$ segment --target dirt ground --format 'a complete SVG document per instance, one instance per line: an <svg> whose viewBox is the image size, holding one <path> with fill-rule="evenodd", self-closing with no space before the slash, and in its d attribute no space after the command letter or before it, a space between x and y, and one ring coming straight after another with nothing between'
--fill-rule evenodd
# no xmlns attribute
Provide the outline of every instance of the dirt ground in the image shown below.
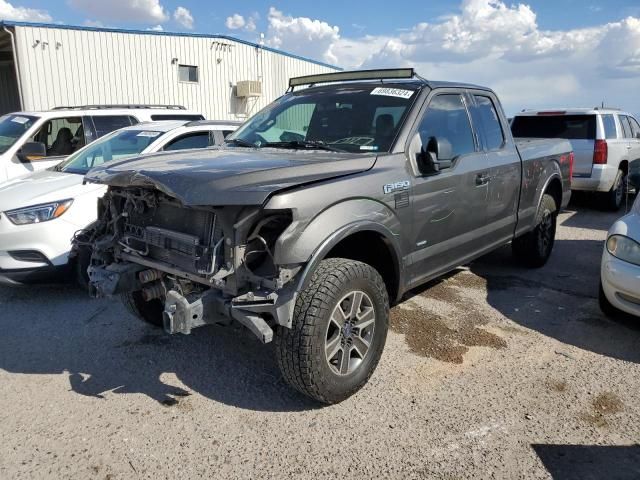
<svg viewBox="0 0 640 480"><path fill-rule="evenodd" d="M169 337L132 319L116 301L91 299L69 286L0 289L0 478L231 478L511 478L600 479L640 478L640 319L608 320L601 315L597 301L600 256L607 229L617 216L580 205L563 213L553 256L547 267L533 271L515 266L506 247L412 294L392 311L392 327L380 366L365 389L340 405L322 408L286 387L278 372L271 345L264 346L240 328L208 327L194 331L192 335Z"/></svg>

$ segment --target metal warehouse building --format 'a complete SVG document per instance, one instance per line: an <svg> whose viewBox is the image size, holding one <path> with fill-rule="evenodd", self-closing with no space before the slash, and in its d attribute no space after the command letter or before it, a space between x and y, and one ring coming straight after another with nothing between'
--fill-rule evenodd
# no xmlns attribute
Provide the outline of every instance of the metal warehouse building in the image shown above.
<svg viewBox="0 0 640 480"><path fill-rule="evenodd" d="M0 113L21 110L42 110L60 106L103 104L178 104L199 111L211 119L241 120L251 115L284 93L290 77L336 71L336 67L249 42L222 35L169 33L12 22L0 22Z"/></svg>

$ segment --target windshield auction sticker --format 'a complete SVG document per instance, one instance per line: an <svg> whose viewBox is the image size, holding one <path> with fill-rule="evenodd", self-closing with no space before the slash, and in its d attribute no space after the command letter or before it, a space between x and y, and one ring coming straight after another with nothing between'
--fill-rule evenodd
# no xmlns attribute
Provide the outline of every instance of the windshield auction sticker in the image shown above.
<svg viewBox="0 0 640 480"><path fill-rule="evenodd" d="M27 123L29 120L29 119L24 117L16 116L11 119L11 121L16 123L23 124Z"/></svg>
<svg viewBox="0 0 640 480"><path fill-rule="evenodd" d="M413 95L414 91L412 90L379 87L371 90L371 95L376 95L396 97L408 99Z"/></svg>
<svg viewBox="0 0 640 480"><path fill-rule="evenodd" d="M151 131L143 131L137 134L138 137L149 137L154 138L161 134L159 133L161 132Z"/></svg>

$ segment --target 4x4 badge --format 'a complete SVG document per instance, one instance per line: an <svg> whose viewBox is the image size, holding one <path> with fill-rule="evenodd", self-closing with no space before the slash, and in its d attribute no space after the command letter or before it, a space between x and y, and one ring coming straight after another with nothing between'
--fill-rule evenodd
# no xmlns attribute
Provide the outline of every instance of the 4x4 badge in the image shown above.
<svg viewBox="0 0 640 480"><path fill-rule="evenodd" d="M386 194L395 193L393 192L408 190L410 187L410 181L405 179L404 181L400 181L392 183L386 184L383 187L383 192Z"/></svg>

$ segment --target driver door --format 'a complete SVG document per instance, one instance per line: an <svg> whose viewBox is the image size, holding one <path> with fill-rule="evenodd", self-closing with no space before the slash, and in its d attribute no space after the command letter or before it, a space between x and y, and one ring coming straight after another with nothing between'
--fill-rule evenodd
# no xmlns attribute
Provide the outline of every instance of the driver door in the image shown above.
<svg viewBox="0 0 640 480"><path fill-rule="evenodd" d="M451 166L436 173L420 173L414 180L412 188L413 224L412 240L414 252L411 256L411 280L413 285L417 285L473 258L486 248L486 208L489 192L488 180L489 168L487 157L481 150L473 130L465 95L459 90L439 91L429 98L417 128L422 145L427 145L432 137L451 145Z"/></svg>

